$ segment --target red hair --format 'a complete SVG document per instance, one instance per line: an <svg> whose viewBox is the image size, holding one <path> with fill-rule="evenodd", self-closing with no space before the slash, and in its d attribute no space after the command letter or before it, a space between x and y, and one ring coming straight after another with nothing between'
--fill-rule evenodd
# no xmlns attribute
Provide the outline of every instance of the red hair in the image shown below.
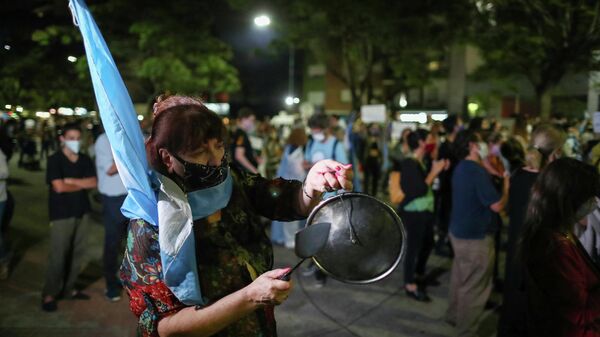
<svg viewBox="0 0 600 337"><path fill-rule="evenodd" d="M160 148L166 149L171 153L180 154L193 152L211 139L222 141L226 139L227 131L220 117L209 109L198 99L186 96L172 96L166 97L160 96L154 106L154 117L151 134L145 144L147 157L151 168L164 175L168 175L168 170L159 153Z"/></svg>

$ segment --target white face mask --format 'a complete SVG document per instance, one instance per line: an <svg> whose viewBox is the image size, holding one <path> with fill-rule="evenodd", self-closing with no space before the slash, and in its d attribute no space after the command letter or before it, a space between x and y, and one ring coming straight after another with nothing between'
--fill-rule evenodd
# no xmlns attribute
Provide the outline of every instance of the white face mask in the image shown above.
<svg viewBox="0 0 600 337"><path fill-rule="evenodd" d="M65 146L71 150L72 152L77 154L79 152L80 148L80 141L76 140L66 140L65 142Z"/></svg>
<svg viewBox="0 0 600 337"><path fill-rule="evenodd" d="M487 158L488 154L489 154L488 149L487 143L483 142L479 142L478 144L479 148L479 155L481 159L483 159Z"/></svg>
<svg viewBox="0 0 600 337"><path fill-rule="evenodd" d="M314 133L312 136L315 141L322 142L325 140L325 134L321 132L317 132L319 133Z"/></svg>

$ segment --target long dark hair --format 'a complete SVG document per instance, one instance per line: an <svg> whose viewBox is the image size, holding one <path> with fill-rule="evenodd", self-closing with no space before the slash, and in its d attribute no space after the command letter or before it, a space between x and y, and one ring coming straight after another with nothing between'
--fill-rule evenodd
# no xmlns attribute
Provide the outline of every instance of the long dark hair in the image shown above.
<svg viewBox="0 0 600 337"><path fill-rule="evenodd" d="M537 252L542 254L552 248L551 235L558 233L567 234L572 233L573 227L576 221L576 212L583 204L598 194L600 190L600 177L597 171L590 165L571 158L562 158L551 162L538 176L533 187L522 234L519 254L525 262L529 261Z"/></svg>

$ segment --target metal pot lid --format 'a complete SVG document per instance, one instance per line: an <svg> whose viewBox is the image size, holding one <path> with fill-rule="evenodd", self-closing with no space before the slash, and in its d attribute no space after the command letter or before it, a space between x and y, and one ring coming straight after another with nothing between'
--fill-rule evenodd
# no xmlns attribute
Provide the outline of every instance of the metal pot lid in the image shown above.
<svg viewBox="0 0 600 337"><path fill-rule="evenodd" d="M394 210L388 205L373 197L362 193L342 193L324 201L312 211L307 220L307 227L314 223L325 222L332 223L327 242L323 247L313 258L318 267L333 278L346 283L363 284L375 282L384 278L391 273L397 267L404 255L405 249L405 231L401 220Z"/></svg>

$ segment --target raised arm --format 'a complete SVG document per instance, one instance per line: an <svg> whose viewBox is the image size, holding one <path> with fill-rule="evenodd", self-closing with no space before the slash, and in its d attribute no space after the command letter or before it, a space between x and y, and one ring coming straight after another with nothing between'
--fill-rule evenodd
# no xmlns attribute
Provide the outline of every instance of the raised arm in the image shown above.
<svg viewBox="0 0 600 337"><path fill-rule="evenodd" d="M157 199L151 183L150 171L145 152L144 140L133 104L109 50L88 8L82 0L70 0L69 6L72 12L74 22L79 28L82 34L96 99L105 131L114 152L115 162L123 182L128 191L128 196L123 207L124 214L130 218L142 218L155 225L159 224L156 206Z"/></svg>

